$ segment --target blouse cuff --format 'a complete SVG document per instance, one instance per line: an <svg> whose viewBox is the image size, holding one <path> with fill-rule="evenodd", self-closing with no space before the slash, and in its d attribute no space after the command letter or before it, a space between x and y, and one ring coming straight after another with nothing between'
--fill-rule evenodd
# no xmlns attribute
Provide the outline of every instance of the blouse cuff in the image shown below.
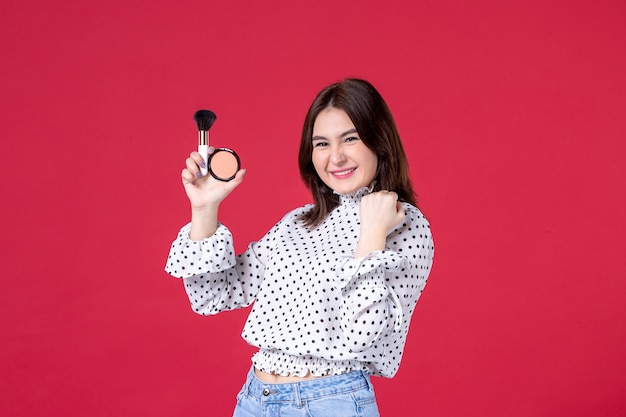
<svg viewBox="0 0 626 417"><path fill-rule="evenodd" d="M236 263L232 234L224 224L219 223L217 229L213 235L200 241L195 241L189 238L191 222L181 228L176 240L172 244L165 271L177 278L188 278L195 275L206 273L217 273L233 267Z"/></svg>
<svg viewBox="0 0 626 417"><path fill-rule="evenodd" d="M381 267L385 272L397 270L400 268L404 258L396 252L392 251L374 251L363 257L357 259L345 257L339 260L336 266L332 268L336 277L335 282L340 289L344 289L353 279L371 274L375 271L380 271ZM385 284L384 275L379 273L372 276L376 281L380 281L380 286Z"/></svg>

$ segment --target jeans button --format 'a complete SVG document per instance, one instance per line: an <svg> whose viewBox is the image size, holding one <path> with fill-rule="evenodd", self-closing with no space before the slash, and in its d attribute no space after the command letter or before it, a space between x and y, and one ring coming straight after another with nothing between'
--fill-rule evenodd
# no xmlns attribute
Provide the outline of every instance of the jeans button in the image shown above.
<svg viewBox="0 0 626 417"><path fill-rule="evenodd" d="M263 389L262 394L265 396L269 396L270 394L270 390L268 388L264 388L266 389Z"/></svg>

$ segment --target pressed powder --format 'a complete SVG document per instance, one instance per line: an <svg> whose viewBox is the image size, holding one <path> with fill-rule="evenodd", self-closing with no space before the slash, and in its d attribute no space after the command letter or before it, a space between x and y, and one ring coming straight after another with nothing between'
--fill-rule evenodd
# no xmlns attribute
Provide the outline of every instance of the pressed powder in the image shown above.
<svg viewBox="0 0 626 417"><path fill-rule="evenodd" d="M226 148L217 148L208 158L208 172L215 178L222 181L230 181L235 177L240 168L240 160L237 154L233 150Z"/></svg>

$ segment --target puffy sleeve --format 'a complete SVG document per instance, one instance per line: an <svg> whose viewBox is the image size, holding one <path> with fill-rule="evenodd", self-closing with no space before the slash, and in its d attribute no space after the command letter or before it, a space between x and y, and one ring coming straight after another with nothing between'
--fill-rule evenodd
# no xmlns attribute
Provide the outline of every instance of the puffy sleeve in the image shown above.
<svg viewBox="0 0 626 417"><path fill-rule="evenodd" d="M274 236L281 223L275 226L259 241L250 243L246 251L239 255L235 255L232 234L225 225L219 224L217 230L212 236L201 241L194 241L189 238L190 224L184 226L171 246L165 269L165 271L174 277L183 279L185 287L192 309L197 313L203 315L210 315L225 311L249 306L254 300L262 282L266 263L275 241Z"/></svg>
<svg viewBox="0 0 626 417"><path fill-rule="evenodd" d="M429 223L419 210L411 205L405 204L406 219L404 223L396 228L388 237L385 250L372 252L361 259L341 258L333 270L335 286L342 291L340 324L350 351L364 354L364 358L390 358L392 362L398 362L405 342L412 313L428 279L434 256L434 247Z"/></svg>

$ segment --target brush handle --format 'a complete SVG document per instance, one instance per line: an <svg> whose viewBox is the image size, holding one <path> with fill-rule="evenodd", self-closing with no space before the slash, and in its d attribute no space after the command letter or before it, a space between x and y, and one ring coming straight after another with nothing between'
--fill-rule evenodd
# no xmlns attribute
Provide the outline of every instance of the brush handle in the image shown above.
<svg viewBox="0 0 626 417"><path fill-rule="evenodd" d="M202 157L205 163L205 167L204 168L200 167L201 171L201 174L204 176L208 174L208 151L209 145L198 145L198 151Z"/></svg>

